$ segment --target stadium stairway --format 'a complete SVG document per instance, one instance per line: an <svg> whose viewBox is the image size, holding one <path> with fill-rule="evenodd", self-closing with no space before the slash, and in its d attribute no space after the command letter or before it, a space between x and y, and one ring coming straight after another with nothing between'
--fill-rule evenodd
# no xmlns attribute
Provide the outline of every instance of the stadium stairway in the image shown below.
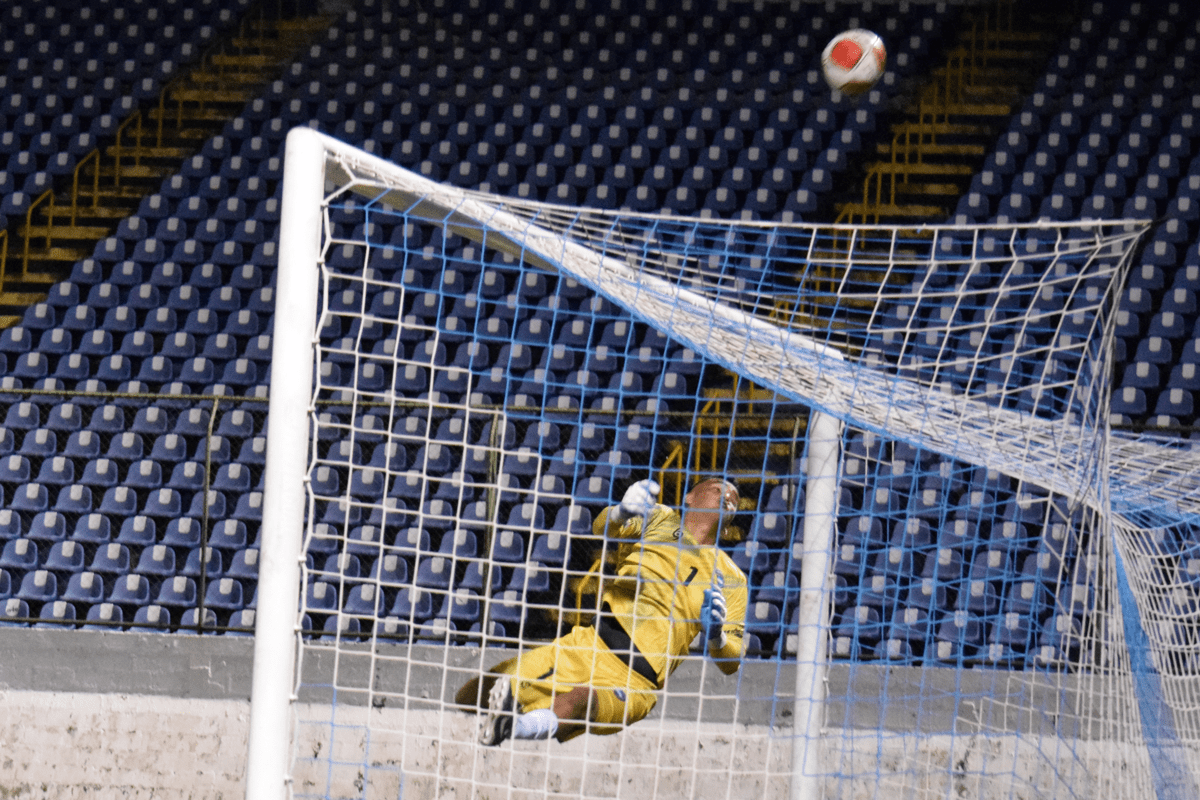
<svg viewBox="0 0 1200 800"><path fill-rule="evenodd" d="M120 122L112 139L79 158L73 174L32 202L24 220L0 237L0 329L19 323L27 307L45 299L50 286L65 278L75 263L91 255L100 242L118 231L119 226L171 176L186 168L189 160L215 140L226 125L332 22L326 15L277 20L262 13L262 6L253 6L231 33L217 40L191 70L164 85L156 98L145 101ZM229 153L213 153L228 165Z"/></svg>
<svg viewBox="0 0 1200 800"><path fill-rule="evenodd" d="M843 174L849 185L832 198L838 223L898 223L943 220L951 214L1012 114L1044 69L1045 62L1074 17L1059 10L1034 8L1028 3L998 3L974 10L964 21L957 41L947 51L945 64L930 73L927 82L911 95L906 107L877 145L876 160Z"/></svg>

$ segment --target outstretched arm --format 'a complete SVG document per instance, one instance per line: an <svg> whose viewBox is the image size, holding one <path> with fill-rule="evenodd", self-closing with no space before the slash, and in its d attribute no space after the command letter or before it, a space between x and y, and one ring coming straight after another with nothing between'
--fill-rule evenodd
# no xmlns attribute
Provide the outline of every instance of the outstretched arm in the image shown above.
<svg viewBox="0 0 1200 800"><path fill-rule="evenodd" d="M597 536L627 538L632 534L623 532L625 524L631 520L645 520L657 503L660 487L654 480L644 480L635 483L627 489L620 503L607 508L598 515L593 525L593 533Z"/></svg>
<svg viewBox="0 0 1200 800"><path fill-rule="evenodd" d="M744 651L744 624L745 604L735 586L731 597L726 596L724 575L717 569L711 588L704 590L704 599L701 609L701 623L709 654L724 674L732 674L738 670Z"/></svg>

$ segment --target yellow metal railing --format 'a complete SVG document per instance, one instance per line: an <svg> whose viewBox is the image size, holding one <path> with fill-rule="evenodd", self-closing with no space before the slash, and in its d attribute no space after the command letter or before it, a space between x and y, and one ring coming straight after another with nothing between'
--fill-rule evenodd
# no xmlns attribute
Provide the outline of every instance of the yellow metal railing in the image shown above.
<svg viewBox="0 0 1200 800"><path fill-rule="evenodd" d="M22 278L27 277L30 257L30 244L33 237L33 216L35 209L48 200L50 206L53 207L53 190L49 189L44 192L30 204L26 212L23 247ZM51 232L47 225L45 236L46 247L49 248L51 243ZM52 221L52 211L49 217Z"/></svg>
<svg viewBox="0 0 1200 800"><path fill-rule="evenodd" d="M684 483L684 473L686 469L686 448L682 442L676 442L671 448L659 469L659 477L658 481L662 491L660 499L667 497L669 485L673 490L673 496L677 502L682 498Z"/></svg>
<svg viewBox="0 0 1200 800"><path fill-rule="evenodd" d="M8 251L8 229L0 229L0 292L2 292L6 278L6 274Z"/></svg>
<svg viewBox="0 0 1200 800"><path fill-rule="evenodd" d="M132 163L135 170L142 165L142 145L146 128L145 115L138 109L120 124L115 133L115 143L111 150L113 171L112 186L119 189L128 171L128 151L132 151ZM78 161L73 173L70 201L70 226L75 227L88 189L86 171L91 168L90 189L92 210L99 208L101 175L107 160L98 146ZM47 249L51 248L53 233L51 229L56 206L53 193L48 191L36 199L27 210L22 246L22 274L28 274L32 239L43 235ZM284 18L282 6L279 0L259 0L241 19L239 34L260 44L267 39L267 22ZM182 75L168 82L159 92L157 127L155 134L155 146L161 147L164 140L164 123L169 95L187 75ZM199 69L213 63L213 57L229 44L226 38L213 43L201 56ZM33 212L44 205L48 211L45 232L36 233L33 228ZM4 244L0 265L0 289L4 283L9 238L6 231L0 231ZM176 128L183 127L183 101L179 99L176 117ZM134 139L132 147L128 146L127 136ZM254 30L254 35L246 36L249 30Z"/></svg>
<svg viewBox="0 0 1200 800"><path fill-rule="evenodd" d="M115 132L115 142L112 150L114 162L114 187L120 188L122 173L123 138L126 131L131 127L136 126L134 144L132 148L133 154L134 167L140 167L141 161L141 144L143 129L143 117L140 110L122 122Z"/></svg>
<svg viewBox="0 0 1200 800"><path fill-rule="evenodd" d="M972 23L963 45L954 49L931 83L922 90L917 101L915 124L905 126L893 136L887 161L869 166L864 178L861 205L847 207L836 218L838 224L880 222L885 207L895 207L897 200L897 184L905 182L911 173L906 167L924 165L924 145L937 145L939 126L949 123L956 103L964 102L997 51L1003 35L1013 32L1013 4L1008 0L997 0L994 9L985 10L981 19Z"/></svg>
<svg viewBox="0 0 1200 800"><path fill-rule="evenodd" d="M73 227L76 223L79 206L80 182L80 177L84 168L89 162L93 162L92 208L98 208L99 202L100 151L96 149L90 152L79 161L74 172L71 200L71 223Z"/></svg>

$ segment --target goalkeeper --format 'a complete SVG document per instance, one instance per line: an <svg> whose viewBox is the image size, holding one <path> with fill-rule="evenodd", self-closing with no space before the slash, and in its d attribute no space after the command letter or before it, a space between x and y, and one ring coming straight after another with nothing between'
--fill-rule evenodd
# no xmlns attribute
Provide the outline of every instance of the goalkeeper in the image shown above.
<svg viewBox="0 0 1200 800"><path fill-rule="evenodd" d="M739 494L733 483L714 477L696 484L684 498L681 513L656 501L660 486L648 480L632 484L619 504L603 510L592 525L594 534L618 542L616 574L604 577L599 592L601 607L592 624L577 626L553 643L535 648L495 667L482 684L491 684L479 735L481 745L498 745L507 738L568 740L587 730L606 735L644 718L656 705L656 692L679 664L698 634L707 652L725 674L736 672L744 651L743 636L748 580L727 554L715 545L738 508ZM472 680L458 694L458 702L472 705L480 698L479 680Z"/></svg>

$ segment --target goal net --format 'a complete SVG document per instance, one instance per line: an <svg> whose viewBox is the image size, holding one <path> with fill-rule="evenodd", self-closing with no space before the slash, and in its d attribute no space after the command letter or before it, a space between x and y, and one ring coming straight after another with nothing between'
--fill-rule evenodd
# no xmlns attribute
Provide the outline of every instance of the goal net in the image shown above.
<svg viewBox="0 0 1200 800"><path fill-rule="evenodd" d="M1197 618L1200 551L1195 549L1200 463L1188 442L1109 432L1116 298L1147 223L1099 220L1050 225L900 228L700 219L554 206L445 187L304 128L288 137L258 596L248 797L349 797L1195 797L1200 757ZM735 479L742 501L721 547L748 578L744 657L736 674L723 675L697 642L660 691L651 714L614 735L478 745L479 683L495 665L592 622L613 547L591 525L635 481L653 478L672 507L699 478Z"/></svg>

